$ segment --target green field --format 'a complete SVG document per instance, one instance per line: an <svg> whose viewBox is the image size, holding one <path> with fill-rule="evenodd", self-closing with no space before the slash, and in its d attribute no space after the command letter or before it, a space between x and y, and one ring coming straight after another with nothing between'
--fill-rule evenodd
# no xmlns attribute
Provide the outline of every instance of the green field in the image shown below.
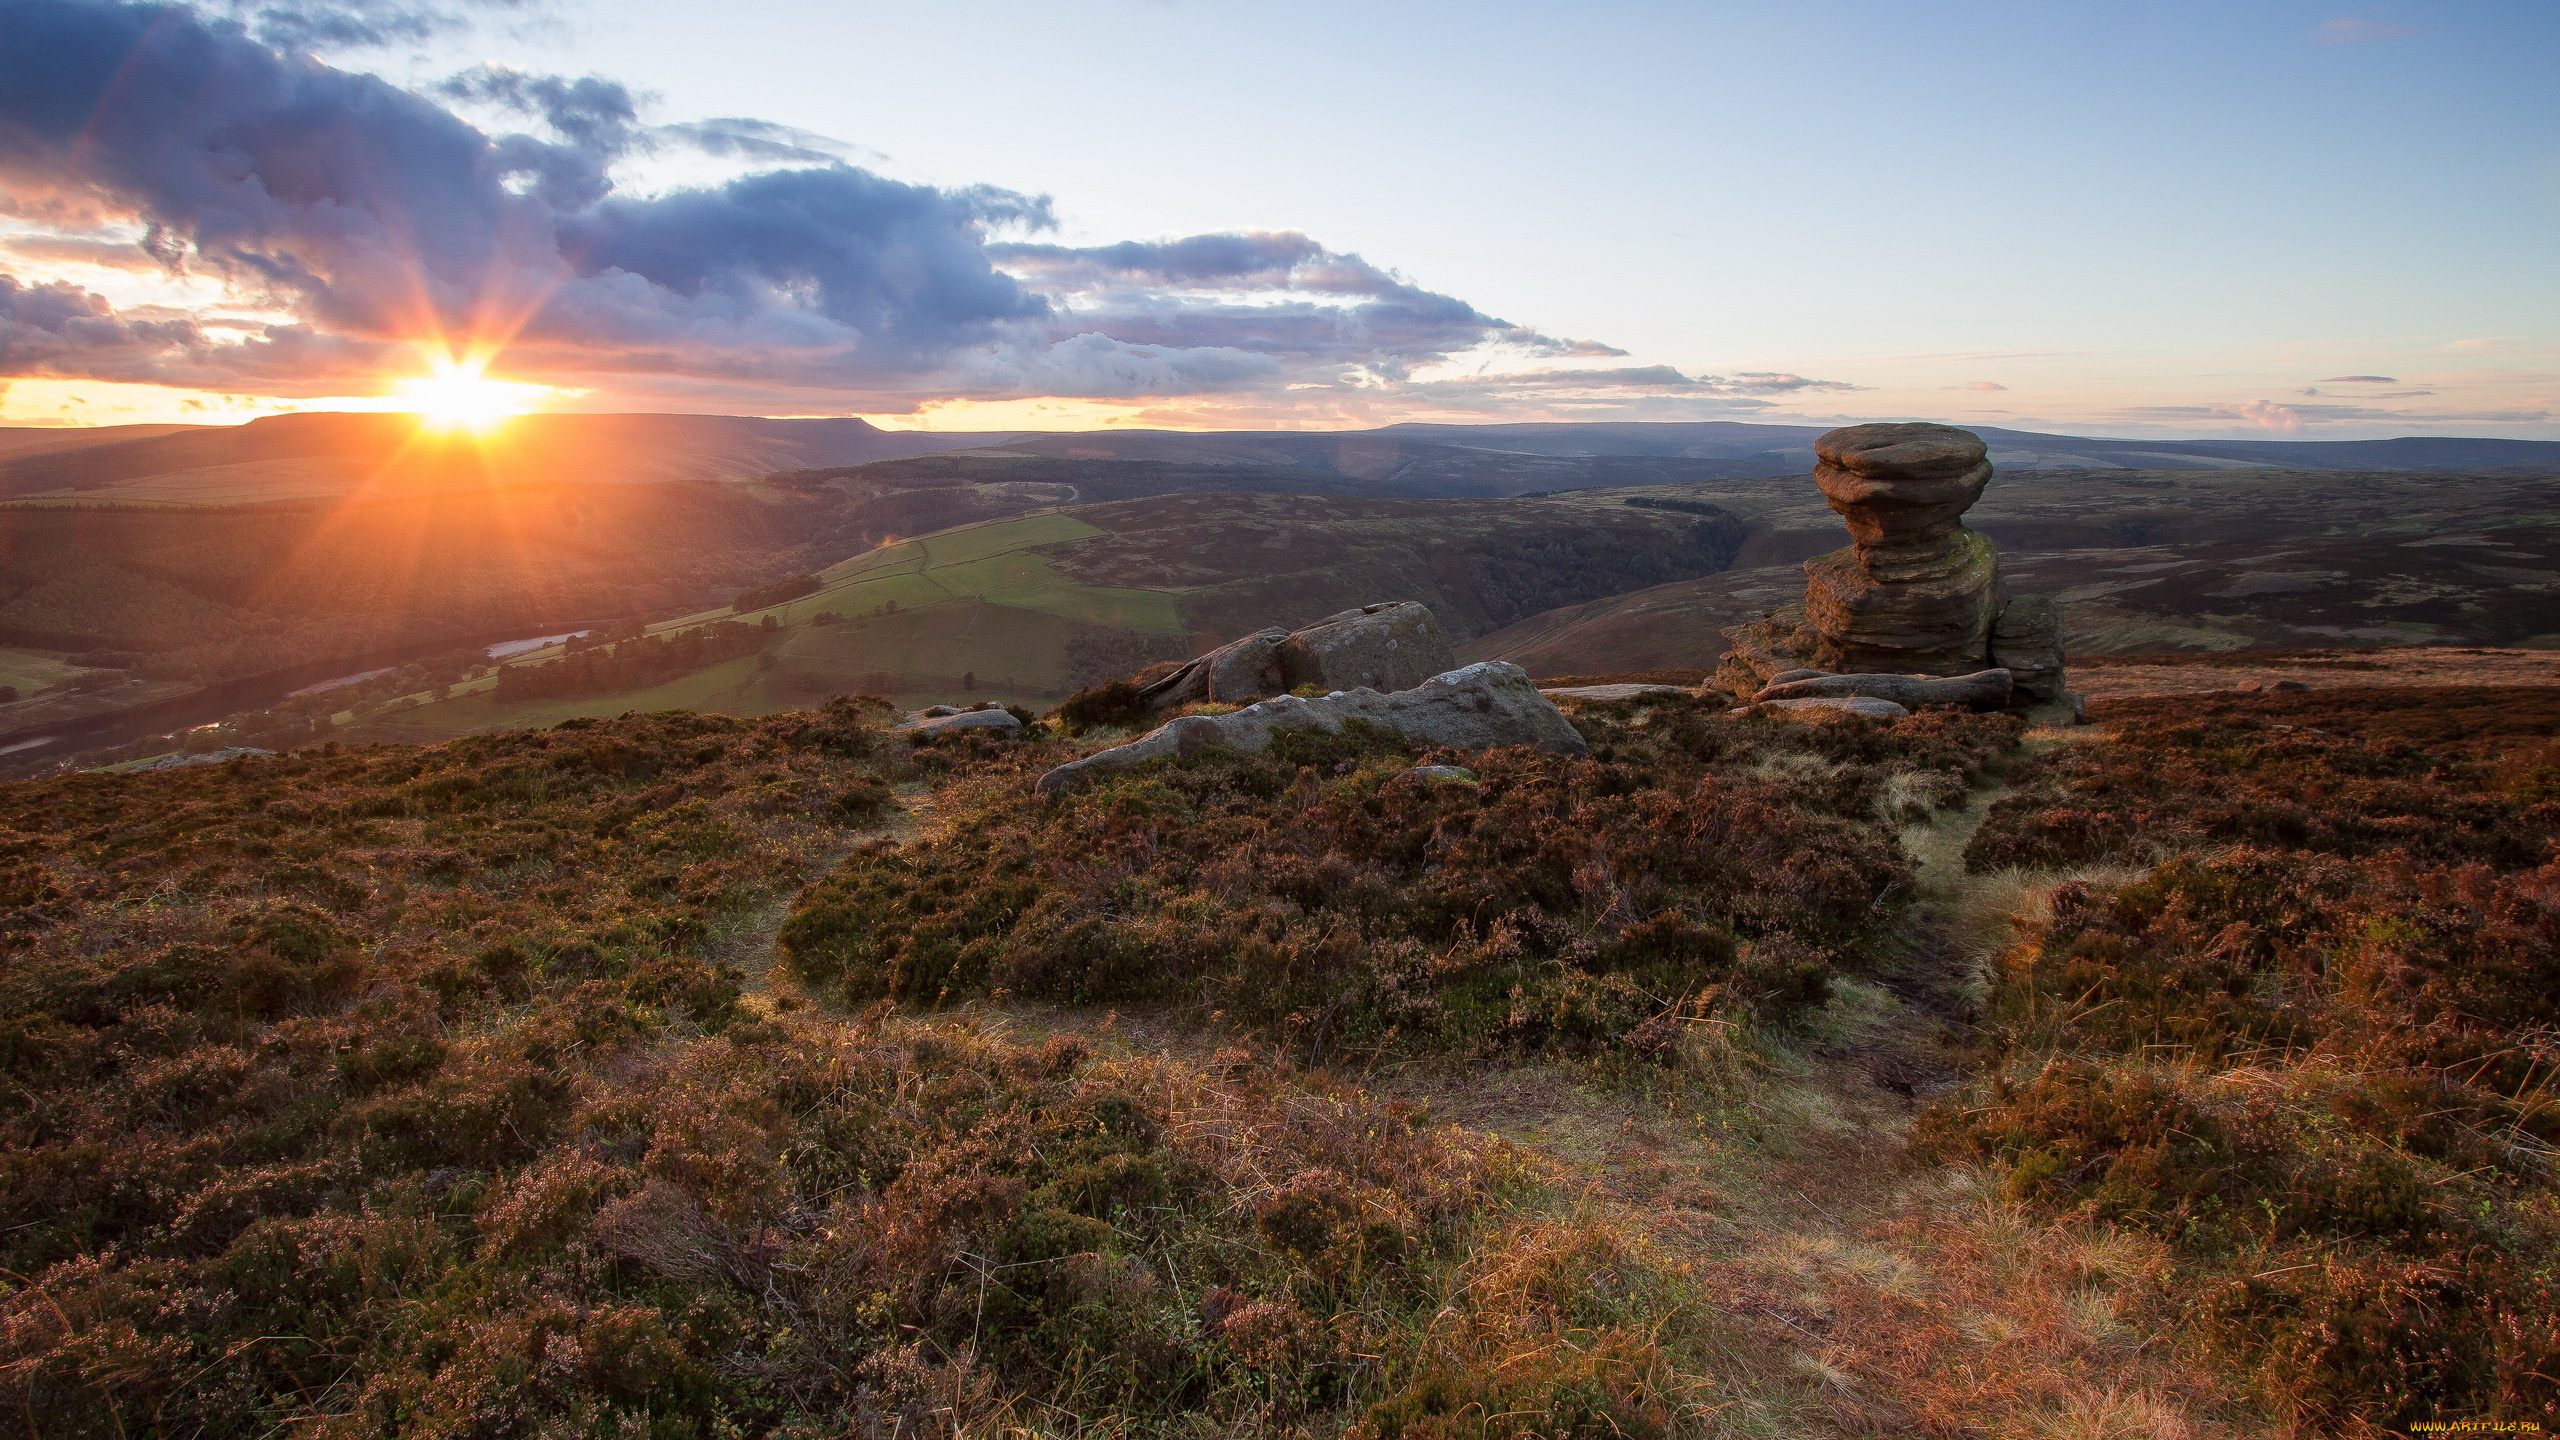
<svg viewBox="0 0 2560 1440"><path fill-rule="evenodd" d="M22 696L32 695L39 690L81 673L80 668L48 655L26 650L0 648L0 685L14 686Z"/></svg>
<svg viewBox="0 0 2560 1440"><path fill-rule="evenodd" d="M900 612L945 604L979 602L1073 621L1167 635L1187 633L1173 596L1162 591L1089 585L1072 579L1031 549L1098 537L1107 533L1068 515L1047 513L977 524L885 545L818 572L823 588L812 595L750 612L708 611L651 627L660 632L730 617L756 623L769 614L785 625L797 625L824 611L856 619L894 603Z"/></svg>

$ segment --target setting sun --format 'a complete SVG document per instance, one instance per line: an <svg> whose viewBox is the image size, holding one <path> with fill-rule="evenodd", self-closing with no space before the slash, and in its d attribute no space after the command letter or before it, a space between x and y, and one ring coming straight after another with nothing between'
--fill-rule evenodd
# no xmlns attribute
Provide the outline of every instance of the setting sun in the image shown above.
<svg viewBox="0 0 2560 1440"><path fill-rule="evenodd" d="M440 363L433 374L398 382L404 408L414 411L426 428L489 433L513 417L526 413L532 400L544 392L542 386L489 379L483 374L479 363Z"/></svg>

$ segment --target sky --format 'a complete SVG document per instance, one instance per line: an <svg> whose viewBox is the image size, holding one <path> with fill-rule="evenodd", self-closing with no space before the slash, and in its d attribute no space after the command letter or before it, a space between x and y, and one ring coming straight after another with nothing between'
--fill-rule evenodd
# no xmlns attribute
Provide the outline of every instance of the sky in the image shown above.
<svg viewBox="0 0 2560 1440"><path fill-rule="evenodd" d="M2207 3L1296 3L776 0L483 0L251 0L178 9L75 0L0 1L0 424L112 423L409 404L418 377L482 367L534 408L861 415L908 428L1341 428L1403 421L1930 419L2091 435L2344 439L2400 434L2560 435L2560 5Z"/></svg>

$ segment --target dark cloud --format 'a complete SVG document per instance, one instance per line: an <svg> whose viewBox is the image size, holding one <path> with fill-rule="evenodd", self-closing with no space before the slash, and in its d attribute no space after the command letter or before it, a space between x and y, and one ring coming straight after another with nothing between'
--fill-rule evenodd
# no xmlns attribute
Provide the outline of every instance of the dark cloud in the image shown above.
<svg viewBox="0 0 2560 1440"><path fill-rule="evenodd" d="M137 321L116 316L103 298L66 283L22 284L14 277L0 273L0 374L15 376L65 374L112 377L121 373L149 374L162 359L206 343L202 330L187 321Z"/></svg>
<svg viewBox="0 0 2560 1440"><path fill-rule="evenodd" d="M292 317L235 341L118 316L82 291L78 317L32 324L14 371L330 394L368 383L393 347L431 337L505 342L507 374L566 382L612 374L778 382L893 400L941 394L1114 396L1403 383L1417 370L1487 346L1538 359L1618 357L1616 348L1540 334L1295 232L1256 232L1080 248L994 238L1053 228L1048 200L992 188L905 184L844 162L848 146L745 117L651 125L645 97L614 81L475 68L422 94L277 48L293 23L343 44L411 34L457 12L370 0L212 15L200 9L102 0L0 0L0 211L54 229L59 244L99 245L64 233L139 226L149 261L226 281L237 297ZM763 167L724 182L641 196L616 190L617 164L677 147ZM1818 383L1769 374L1716 382L1729 393L1772 393ZM11 294L51 316L57 287L19 285ZM450 107L506 119L484 130Z"/></svg>
<svg viewBox="0 0 2560 1440"><path fill-rule="evenodd" d="M1416 366L1489 343L1540 358L1622 356L1624 351L1590 341L1563 340L1484 314L1461 299L1427 290L1354 254L1335 252L1299 232L1248 232L1078 248L1011 242L989 247L996 262L1053 295L1073 318L1127 343L1176 349L1199 348L1298 358L1309 363L1360 366L1391 379L1403 379Z"/></svg>

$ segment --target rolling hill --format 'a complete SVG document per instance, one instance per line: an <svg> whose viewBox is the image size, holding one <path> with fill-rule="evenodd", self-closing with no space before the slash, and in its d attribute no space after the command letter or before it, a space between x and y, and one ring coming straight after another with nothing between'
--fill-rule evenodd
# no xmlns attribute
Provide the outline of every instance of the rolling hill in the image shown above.
<svg viewBox="0 0 2560 1440"><path fill-rule="evenodd" d="M853 690L895 696L905 703L998 698L1045 704L1094 681L1178 657L1268 624L1294 625L1382 597L1423 599L1458 639L1531 615L1564 599L1605 596L1667 577L1713 573L1736 554L1744 528L1731 514L1627 505L1614 496L1473 500L1394 500L1235 493L1157 497L1021 515L889 543L817 572L816 592L745 613L711 609L652 626L661 635L732 619L774 627L766 649L633 694L501 702L489 677L456 686L448 698L369 718L358 736L409 741L638 709L686 708L752 715L796 708ZM518 663L548 663L556 649Z"/></svg>
<svg viewBox="0 0 2560 1440"><path fill-rule="evenodd" d="M225 427L130 426L98 431L0 430L0 498L80 498L162 503L234 504L498 484L741 479L787 470L833 470L910 456L964 453L967 465L1023 483L1105 485L1152 465L1162 472L1233 471L1232 483L1181 483L1178 490L1287 489L1298 493L1478 497L1805 473L1819 427L1732 422L1461 425L1410 424L1353 432L1191 432L1144 430L984 434L883 431L858 418L792 419L667 414L522 416L488 438L422 436L413 418L394 414L296 414ZM2451 471L2560 463L2560 442L2413 437L2374 441L2210 441L2105 439L1977 427L2002 469ZM1134 498L1079 489L1077 501Z"/></svg>
<svg viewBox="0 0 2560 1440"><path fill-rule="evenodd" d="M2464 474L2247 470L2025 472L1998 477L1967 521L1999 544L2006 588L2060 597L2074 652L2107 653L2399 644L2560 645L2560 471L2518 469ZM1540 675L1712 667L1724 648L1719 628L1802 596L1800 561L1845 543L1839 524L1809 483L1786 486L1706 485L1638 494L1690 494L1748 515L1754 529L1733 570L1553 610L1472 641L1465 658L1507 658Z"/></svg>
<svg viewBox="0 0 2560 1440"><path fill-rule="evenodd" d="M676 415L531 415L519 417L488 438L426 435L408 415L311 413L267 417L234 427L120 427L132 431L163 431L75 446L59 442L0 449L0 498L73 497L102 500L223 504L523 483L581 483L748 478L780 470L846 464L971 444L1005 437L882 431L859 418L801 419Z"/></svg>

